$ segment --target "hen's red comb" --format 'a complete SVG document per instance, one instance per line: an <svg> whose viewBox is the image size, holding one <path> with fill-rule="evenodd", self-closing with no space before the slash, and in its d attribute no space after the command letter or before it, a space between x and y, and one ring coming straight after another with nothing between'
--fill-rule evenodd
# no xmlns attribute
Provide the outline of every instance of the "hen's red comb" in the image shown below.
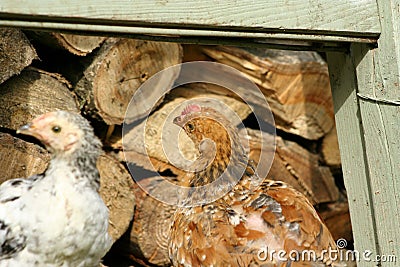
<svg viewBox="0 0 400 267"><path fill-rule="evenodd" d="M193 112L197 112L201 111L201 107L198 105L194 104L190 104L188 105L184 108L184 109L181 114L182 116L185 115L186 115Z"/></svg>

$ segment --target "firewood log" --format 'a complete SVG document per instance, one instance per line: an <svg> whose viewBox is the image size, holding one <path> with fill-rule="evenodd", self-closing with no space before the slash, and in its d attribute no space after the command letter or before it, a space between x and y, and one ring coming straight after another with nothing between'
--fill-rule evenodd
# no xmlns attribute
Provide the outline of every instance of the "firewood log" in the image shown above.
<svg viewBox="0 0 400 267"><path fill-rule="evenodd" d="M35 174L44 172L50 159L48 152L43 148L38 145L24 141L9 134L0 132L0 169L2 172L0 178L0 184L8 179L20 177L27 177Z"/></svg>
<svg viewBox="0 0 400 267"><path fill-rule="evenodd" d="M341 168L341 161L337 135L336 128L335 126L324 138L323 137L321 151L325 164L330 167L334 170L337 170Z"/></svg>
<svg viewBox="0 0 400 267"><path fill-rule="evenodd" d="M128 232L123 235L115 244L109 256L109 266L171 266L168 254L168 243L169 233L173 219L173 217L176 207L161 202L150 196L138 186L136 184L135 193L136 201L134 218ZM168 194L162 184L166 181L156 176L147 178L142 181L155 193ZM116 259L125 259L125 262L131 261L131 264L113 265Z"/></svg>
<svg viewBox="0 0 400 267"><path fill-rule="evenodd" d="M321 217L324 221L331 232L335 240L342 238L346 239L348 242L352 242L353 240L351 223L348 203L346 198L342 194L338 201L321 205L317 207L317 209Z"/></svg>
<svg viewBox="0 0 400 267"><path fill-rule="evenodd" d="M319 165L319 155L312 153L295 142L282 139L279 135L276 138L276 149L271 168L267 176L270 179L283 181L291 185L302 193L314 204L329 202L333 202L338 200L339 192L329 167ZM250 158L257 162L259 161L261 149L268 150L264 153L271 153L271 144L261 148L261 137L259 131L247 129L250 139ZM264 140L264 142L268 143L268 140Z"/></svg>
<svg viewBox="0 0 400 267"><path fill-rule="evenodd" d="M170 262L168 254L168 243L169 233L176 206L165 203L158 199L170 199L172 203L177 197L166 188L170 188L166 184L170 182L178 184L178 179L183 176L185 172L176 168L172 165L165 163L154 158L150 158L150 162L144 158L148 157L133 151L129 151L125 153L120 152L118 156L120 160L126 161L136 182L134 185L135 203L134 216L128 231L119 240L115 245L113 253L119 255L116 257L126 257L143 266L170 266ZM176 176L174 177L162 176L163 171ZM141 172L146 173L146 177L138 177L135 175Z"/></svg>
<svg viewBox="0 0 400 267"><path fill-rule="evenodd" d="M110 234L115 241L119 239L127 230L133 217L134 210L135 206L134 183L128 171L122 163L112 156L104 153L99 159L97 163L97 167L99 171L101 180L100 189L100 194L109 209L109 217L110 215L109 224L110 228L109 229Z"/></svg>
<svg viewBox="0 0 400 267"><path fill-rule="evenodd" d="M40 115L47 112L58 110L65 110L78 112L77 104L73 95L68 89L69 83L59 75L47 72L37 69L29 67L21 72L22 73L11 78L0 85L0 127L4 127L10 129L15 130Z"/></svg>
<svg viewBox="0 0 400 267"><path fill-rule="evenodd" d="M136 201L135 213L130 234L129 257L137 262L141 262L147 264L161 266L170 266L170 262L168 252L168 241L170 228L173 221L173 217L176 207L162 202L150 196L138 186L135 191ZM145 182L147 188L151 194L159 195L160 194L167 195L173 198L174 196L167 192L166 187L162 184L167 183L166 178L156 177L150 177L143 181L142 182L142 186Z"/></svg>
<svg viewBox="0 0 400 267"><path fill-rule="evenodd" d="M145 41L130 39L118 39L110 38L93 54L91 63L85 69L83 75L76 85L74 90L79 97L80 105L84 113L96 118L104 120L108 124L120 124L124 121L128 105L138 88L154 74L166 68L181 62L182 54L181 47L177 44ZM173 73L170 72L163 76L158 82L153 84L152 90L144 90L141 95L136 95L137 99L142 99L141 103L147 103L152 100L162 100L160 92L167 88L171 87L178 73L177 71ZM129 119L136 119L157 106L141 105L135 114L131 113Z"/></svg>
<svg viewBox="0 0 400 267"><path fill-rule="evenodd" d="M212 60L212 58L208 56L203 52L202 47L202 46L194 44L182 44L183 52L183 62L200 61L208 61Z"/></svg>
<svg viewBox="0 0 400 267"><path fill-rule="evenodd" d="M334 124L333 106L331 96L330 86L327 65L315 52L295 52L252 48L244 49L218 46L216 47L204 47L203 50L205 54L211 57L218 62L229 65L241 71L260 88L267 99L275 118L276 127L284 131L301 136L307 139L316 140L328 133L332 128Z"/></svg>
<svg viewBox="0 0 400 267"><path fill-rule="evenodd" d="M40 31L26 31L27 35L34 40L39 43L43 44L51 49L60 50L64 50L75 55L81 56L85 56L90 53L95 49L99 47L106 39L106 37L100 36L91 36L72 34L60 33Z"/></svg>
<svg viewBox="0 0 400 267"><path fill-rule="evenodd" d="M14 75L19 74L23 69L31 64L33 60L38 58L36 52L34 48L24 34L20 30L11 28L0 28L0 84Z"/></svg>
<svg viewBox="0 0 400 267"><path fill-rule="evenodd" d="M139 167L146 171L150 172L154 172L155 177L157 171L160 175L166 173L174 176L178 178L170 181L174 183L179 184L179 178L185 174L184 170L173 165L167 162L165 162L154 157L149 157L149 155L145 155L140 153L133 150L129 150L123 151L122 150L117 153L116 157L119 161L124 162L128 165L128 168L131 168L131 164L134 164L134 167ZM147 178L148 175L144 177L139 176L134 174L132 178L136 181L140 181L143 178Z"/></svg>

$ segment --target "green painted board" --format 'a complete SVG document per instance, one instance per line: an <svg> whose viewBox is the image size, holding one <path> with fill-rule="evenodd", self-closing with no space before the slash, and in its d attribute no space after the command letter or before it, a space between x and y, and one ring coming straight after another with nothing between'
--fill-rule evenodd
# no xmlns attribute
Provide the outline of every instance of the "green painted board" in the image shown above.
<svg viewBox="0 0 400 267"><path fill-rule="evenodd" d="M334 100L337 125L345 182L348 195L356 249L361 253L372 251L371 262L360 261L359 266L399 266L400 256L400 83L400 0L377 0L382 31L376 47L372 47L365 44L352 44L348 54L336 53L329 53L328 57Z"/></svg>
<svg viewBox="0 0 400 267"><path fill-rule="evenodd" d="M277 34L274 38L284 38L288 33L295 39L305 39L321 38L320 36L327 36L328 40L340 41L342 37L358 38L360 42L367 41L371 42L370 38L376 38L380 31L375 0L314 0L310 1L298 0L259 0L224 1L206 0L202 1L162 0L122 0L118 1L92 0L83 1L79 0L0 0L0 26L21 26L21 21L25 27L39 27L51 29L81 30L82 28L93 31L110 32L143 33L157 35L177 35L249 37L270 37Z"/></svg>
<svg viewBox="0 0 400 267"><path fill-rule="evenodd" d="M370 177L371 195L373 202L379 248L380 255L397 255L397 261L400 261L400 131L400 45L399 41L400 33L399 25L400 21L400 0L377 0L381 19L382 31L377 48L371 50L365 45L353 45L352 52L356 66L361 120L363 124L366 156L369 168ZM396 263L382 262L382 266L400 266Z"/></svg>
<svg viewBox="0 0 400 267"><path fill-rule="evenodd" d="M369 250L375 255L379 255L378 243L376 232L376 225L374 217L373 201L371 195L370 179L365 154L364 131L360 116L359 105L357 94L357 80L355 66L350 55L342 53L333 52L327 54L333 99L335 112L336 124L345 185L348 197L353 233L355 249L360 252ZM371 267L376 266L375 262L362 262L360 266Z"/></svg>

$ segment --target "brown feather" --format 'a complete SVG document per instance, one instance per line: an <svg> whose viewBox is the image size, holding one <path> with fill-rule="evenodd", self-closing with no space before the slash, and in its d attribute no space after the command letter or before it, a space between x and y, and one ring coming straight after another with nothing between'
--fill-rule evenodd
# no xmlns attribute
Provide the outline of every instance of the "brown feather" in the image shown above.
<svg viewBox="0 0 400 267"><path fill-rule="evenodd" d="M207 137L215 142L216 155L205 170L196 169L196 161L194 168L195 172L189 175L190 186L197 186L214 181L218 178L232 160L234 166L244 166L244 173L242 177L235 177L234 173L230 174L232 179L241 178L230 193L212 203L190 208L180 208L176 213L170 241L170 257L174 266L183 266L189 263L195 266L284 266L289 262L279 262L278 258L263 260L257 256L261 248L266 247L270 250L284 250L288 253L292 250L301 251L305 249L313 249L319 257L322 250L336 247L331 235L306 197L288 185L281 182L266 180L259 186L254 188L252 181L259 179L252 162L247 160L236 131L222 115L210 108L188 107L173 121L183 128L197 146ZM291 262L291 266L323 266L323 263L307 262ZM200 151L200 156L197 162L202 165L207 151ZM325 258L326 266L331 263Z"/></svg>

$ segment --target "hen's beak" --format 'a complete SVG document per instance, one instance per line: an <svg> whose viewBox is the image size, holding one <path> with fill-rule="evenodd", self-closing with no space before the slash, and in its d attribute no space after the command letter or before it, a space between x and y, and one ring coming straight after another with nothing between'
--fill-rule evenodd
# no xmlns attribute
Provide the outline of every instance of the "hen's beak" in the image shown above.
<svg viewBox="0 0 400 267"><path fill-rule="evenodd" d="M181 127L183 127L183 121L182 116L178 116L174 118L173 123Z"/></svg>
<svg viewBox="0 0 400 267"><path fill-rule="evenodd" d="M40 132L38 127L33 123L32 122L22 126L17 130L17 134L22 134L32 136L37 139L43 142L44 144L44 138Z"/></svg>
<svg viewBox="0 0 400 267"><path fill-rule="evenodd" d="M31 131L33 127L32 128L32 123L27 123L29 124L26 124L22 126L17 130L17 134L25 134L30 135L31 133Z"/></svg>
<svg viewBox="0 0 400 267"><path fill-rule="evenodd" d="M43 137L39 131L39 130L33 122L26 124L22 126L17 130L17 134L22 134L32 136L42 141Z"/></svg>

